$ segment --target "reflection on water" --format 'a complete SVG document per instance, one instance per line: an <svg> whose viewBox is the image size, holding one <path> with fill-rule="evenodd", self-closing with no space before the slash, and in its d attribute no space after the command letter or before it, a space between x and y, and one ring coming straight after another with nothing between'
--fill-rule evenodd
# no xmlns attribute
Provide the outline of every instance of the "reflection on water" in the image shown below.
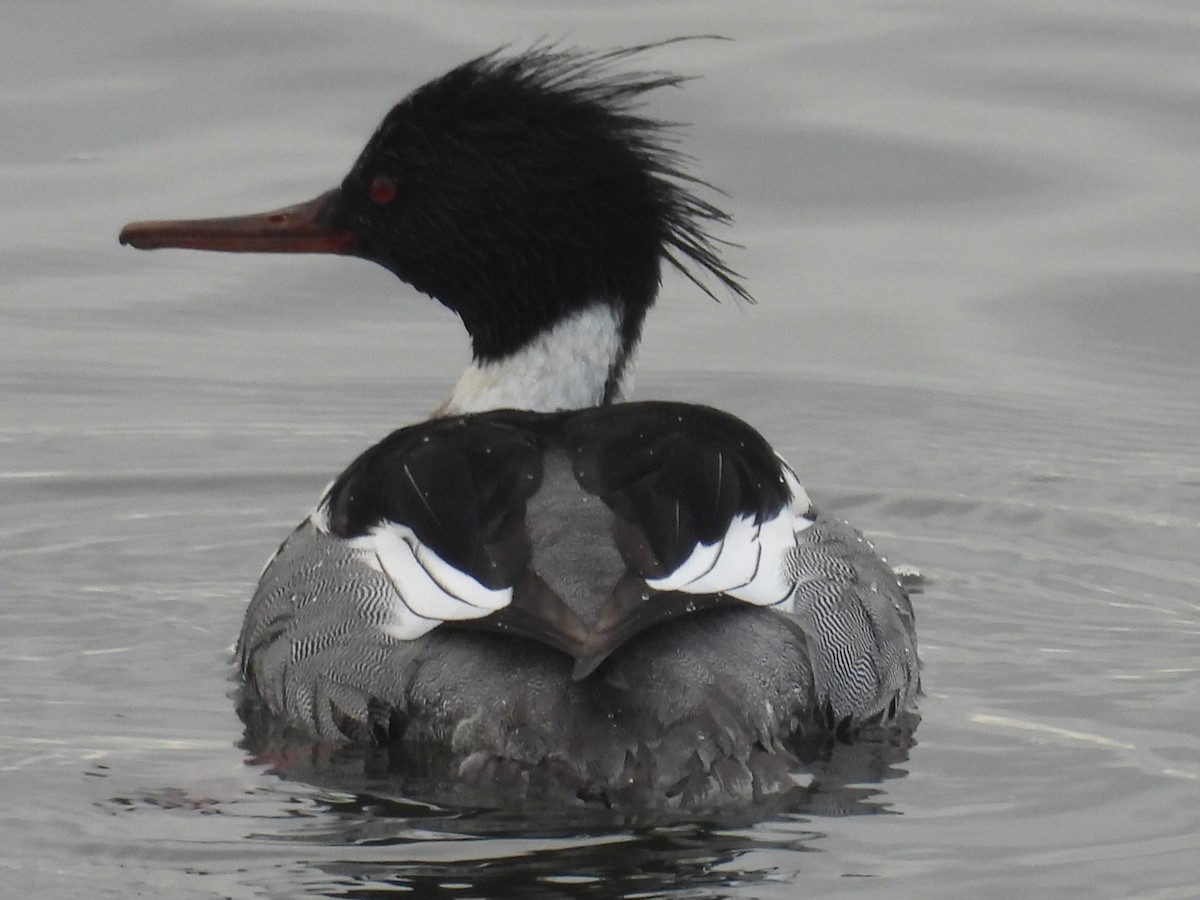
<svg viewBox="0 0 1200 900"><path fill-rule="evenodd" d="M457 841L447 849L446 860L406 859L403 849L397 862L335 863L322 867L332 884L357 884L353 897L389 896L398 888L432 895L453 890L455 896L487 898L509 897L616 896L653 896L666 892L686 896L718 896L731 885L749 886L776 878L770 866L754 869L740 862L750 851L777 850L792 852L808 850L820 834L805 830L802 820L788 823L795 831L774 838L751 831L728 831L697 825L669 829L653 828L605 836L523 841L517 838L481 842L467 850Z"/></svg>
<svg viewBox="0 0 1200 900"><path fill-rule="evenodd" d="M293 745L286 756L277 753L266 771L280 780L275 786L254 788L253 799L222 800L174 788L106 799L99 805L119 815L182 811L198 815L234 815L250 821L247 803L259 802L287 820L285 829L263 822L245 838L270 846L291 845L321 849L300 879L305 889L349 891L356 897L386 896L398 889L434 894L450 890L465 897L506 897L582 895L651 896L667 891L685 896L720 896L729 886L781 880L775 864L763 864L762 854L822 851L820 818L895 814L881 784L904 775L915 717L903 728L857 742L795 748L811 775L805 784L766 808L734 810L673 820L668 814L629 814L582 806L572 810L559 805L488 808L417 801L404 796L413 784L408 759L398 760L386 749ZM336 853L338 847L353 849L351 857Z"/></svg>

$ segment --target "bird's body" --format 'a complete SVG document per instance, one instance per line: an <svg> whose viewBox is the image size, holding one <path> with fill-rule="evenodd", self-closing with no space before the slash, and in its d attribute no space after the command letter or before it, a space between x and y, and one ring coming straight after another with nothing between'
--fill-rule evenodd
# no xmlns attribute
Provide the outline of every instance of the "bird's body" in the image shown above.
<svg viewBox="0 0 1200 900"><path fill-rule="evenodd" d="M586 799L694 807L761 797L787 786L788 740L809 733L850 736L867 723L888 723L912 705L919 682L912 604L894 574L855 530L815 510L791 469L752 428L727 413L683 403L619 403L622 380L666 259L694 279L693 265L745 297L737 278L721 261L703 226L725 216L687 189L692 183L659 141L660 125L631 113L631 101L674 78L611 76L605 67L628 53L585 55L541 51L473 60L418 90L390 113L340 188L304 205L253 218L129 225L121 240L142 247L353 253L377 261L458 313L472 338L474 361L434 419L397 431L364 453L339 477L266 566L245 618L237 653L246 688L246 708L328 740L437 746L453 757L460 777Z"/></svg>

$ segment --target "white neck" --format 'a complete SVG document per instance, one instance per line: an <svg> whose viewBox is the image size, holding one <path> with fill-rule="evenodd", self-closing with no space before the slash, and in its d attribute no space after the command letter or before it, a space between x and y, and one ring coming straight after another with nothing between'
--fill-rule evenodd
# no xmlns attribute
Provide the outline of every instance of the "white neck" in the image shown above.
<svg viewBox="0 0 1200 900"><path fill-rule="evenodd" d="M623 345L621 332L622 314L612 303L598 301L554 325L513 355L497 361L482 363L475 361L463 374L449 397L437 411L436 415L453 415L511 408L545 412L594 406L604 402L607 386L616 366L622 361Z"/></svg>

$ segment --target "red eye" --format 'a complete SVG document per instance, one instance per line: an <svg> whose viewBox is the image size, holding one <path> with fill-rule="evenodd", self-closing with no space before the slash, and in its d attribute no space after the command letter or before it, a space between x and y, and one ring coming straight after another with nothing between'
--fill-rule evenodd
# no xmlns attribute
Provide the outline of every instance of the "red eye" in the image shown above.
<svg viewBox="0 0 1200 900"><path fill-rule="evenodd" d="M386 205L393 201L397 194L397 187L393 180L385 176L380 175L375 177L370 183L368 191L370 199L377 205Z"/></svg>

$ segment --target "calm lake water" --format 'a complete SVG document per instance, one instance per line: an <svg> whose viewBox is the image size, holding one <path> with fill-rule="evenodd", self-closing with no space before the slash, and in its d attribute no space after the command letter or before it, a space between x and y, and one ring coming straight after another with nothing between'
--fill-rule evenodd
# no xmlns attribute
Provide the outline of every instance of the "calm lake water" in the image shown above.
<svg viewBox="0 0 1200 900"><path fill-rule="evenodd" d="M792 896L1190 898L1200 895L1200 8L1191 0L1078 2L609 3L200 0L32 3L0 1L0 384L0 896L75 897L511 896L788 897ZM684 143L737 219L731 258L760 302L713 304L681 280L668 280L643 344L635 396L705 401L743 414L786 453L815 499L864 528L894 563L915 566L929 579L917 602L926 687L916 745L886 758L847 749L819 767L809 793L758 821L705 821L650 827L419 806L333 760L314 760L280 777L246 756L232 704L229 649L261 564L336 472L379 436L432 410L467 359L458 323L381 270L356 260L136 253L115 243L128 219L246 212L309 198L338 181L381 114L402 94L457 62L505 43L521 48L543 37L598 48L700 32L736 39L675 44L649 53L646 64L700 77L652 99L652 113L690 124Z"/></svg>

